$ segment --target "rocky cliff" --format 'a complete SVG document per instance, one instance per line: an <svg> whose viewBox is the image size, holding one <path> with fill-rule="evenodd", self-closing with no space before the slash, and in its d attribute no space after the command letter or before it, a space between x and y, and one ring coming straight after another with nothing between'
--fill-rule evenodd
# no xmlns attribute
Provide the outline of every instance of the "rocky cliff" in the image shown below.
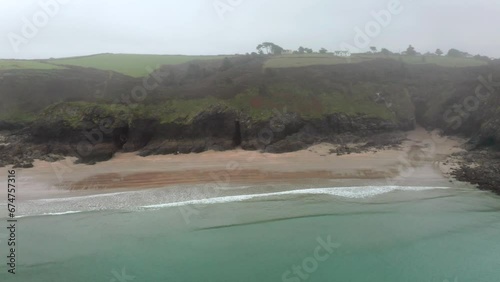
<svg viewBox="0 0 500 282"><path fill-rule="evenodd" d="M92 163L109 159L118 151L137 151L140 155L189 153L210 150L226 150L238 147L248 150L259 150L276 153L298 150L318 142L346 143L359 138L369 142L371 137L379 134L410 130L418 123L428 128L440 128L447 134L457 134L470 138L470 149L498 149L500 137L500 99L497 90L500 79L500 66L495 64L480 67L448 68L425 64L409 65L395 60L381 59L361 63L277 69L262 68L266 58L258 56L242 56L224 60L191 62L183 65L162 67L147 77L139 79L110 72L73 67L68 70L0 72L0 95L3 100L0 127L4 132L4 143L0 145L1 165L12 163L27 167L33 158L57 159L58 154L76 156L83 162Z"/></svg>

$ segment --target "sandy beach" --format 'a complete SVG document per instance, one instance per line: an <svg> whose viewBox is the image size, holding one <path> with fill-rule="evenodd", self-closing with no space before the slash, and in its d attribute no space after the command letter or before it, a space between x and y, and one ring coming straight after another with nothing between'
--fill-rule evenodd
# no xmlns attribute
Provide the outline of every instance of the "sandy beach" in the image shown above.
<svg viewBox="0 0 500 282"><path fill-rule="evenodd" d="M357 185L369 183L380 185L435 185L449 182L449 171L453 163L444 164L449 155L461 150L462 140L442 137L435 133L420 128L408 133L407 140L398 148L382 150L373 150L361 153L338 156L329 150L335 149L336 145L321 143L302 151L280 154L273 154L239 150L220 152L209 151L197 154L175 155L163 155L142 157L132 153L117 154L112 160L94 165L74 164L73 157L53 163L37 160L33 169L17 169L18 200L29 200L77 196L156 188L187 189L188 185L210 184L220 190L229 189L237 185L266 183L285 184L296 184L297 188L329 185L331 187ZM0 178L5 182L8 169L2 169L0 173ZM0 200L5 200L6 194L1 193ZM239 193L251 193L249 190Z"/></svg>

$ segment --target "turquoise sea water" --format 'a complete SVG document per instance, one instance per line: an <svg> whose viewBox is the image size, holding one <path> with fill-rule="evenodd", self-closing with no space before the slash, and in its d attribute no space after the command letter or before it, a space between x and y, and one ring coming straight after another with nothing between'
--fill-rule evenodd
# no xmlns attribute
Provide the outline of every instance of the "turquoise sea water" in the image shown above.
<svg viewBox="0 0 500 282"><path fill-rule="evenodd" d="M252 198L236 197L187 205L169 206L154 205L144 208L84 212L62 215L27 216L19 219L17 230L18 245L16 275L8 274L5 259L7 247L4 235L0 247L0 281L106 281L190 281L236 282L251 281L359 281L410 282L435 281L443 282L488 281L500 281L500 198L492 194L466 188L392 190L381 193L368 193L366 197L356 197L351 193L281 193ZM5 219L2 219L0 234L5 234ZM351 189L375 189L358 187Z"/></svg>

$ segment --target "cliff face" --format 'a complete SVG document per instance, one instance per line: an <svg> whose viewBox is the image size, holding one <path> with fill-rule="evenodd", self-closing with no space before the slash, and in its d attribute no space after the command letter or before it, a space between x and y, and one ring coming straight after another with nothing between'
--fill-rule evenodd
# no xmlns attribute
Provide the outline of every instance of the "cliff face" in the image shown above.
<svg viewBox="0 0 500 282"><path fill-rule="evenodd" d="M49 154L75 155L87 163L109 159L116 151L138 151L142 155L199 152L206 150L226 150L240 146L248 150L261 150L278 153L301 149L320 141L344 143L358 137L368 140L373 134L410 130L418 123L429 128L439 128L450 134L461 134L472 138L477 146L497 146L500 139L499 99L496 90L495 78L500 78L500 67L494 65L469 68L447 68L430 65L409 65L393 60L374 60L365 63L280 69L262 69L264 57L241 56L222 61L203 61L174 66L163 67L144 79L137 79L109 72L78 68L66 70L34 71L15 74L2 72L0 82L0 96L11 102L2 105L4 109L1 127L11 130L21 127L19 122L26 120L28 126L13 135L19 136L13 144L22 142L27 150L32 152L29 156L17 155L17 159L13 158L9 148L0 146L4 162L11 163L21 159L30 159ZM25 117L30 113L37 113L36 118ZM485 92L475 92L482 84Z"/></svg>
<svg viewBox="0 0 500 282"><path fill-rule="evenodd" d="M84 163L109 159L116 151L140 151L140 155L200 152L207 150L226 150L238 147L249 150L263 150L277 153L298 150L320 141L338 142L337 137L346 133L367 137L373 134L414 128L410 120L403 124L397 120L366 116L362 114L350 115L339 113L330 114L317 118L305 118L294 112L277 113L269 119L255 120L244 112L230 107L218 105L203 109L190 120L182 122L162 122L158 119L131 115L120 116L93 106L78 114L79 118L73 123L57 115L57 111L67 112L72 110L67 104L57 105L58 109L51 109L51 113L32 124L28 130L31 144L52 144L51 153L66 154L78 156Z"/></svg>

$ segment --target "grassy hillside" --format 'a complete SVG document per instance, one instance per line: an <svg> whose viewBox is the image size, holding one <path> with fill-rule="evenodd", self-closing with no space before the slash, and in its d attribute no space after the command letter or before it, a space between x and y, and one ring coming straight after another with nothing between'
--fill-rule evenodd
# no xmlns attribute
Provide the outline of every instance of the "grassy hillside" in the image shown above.
<svg viewBox="0 0 500 282"><path fill-rule="evenodd" d="M97 55L81 57L58 59L54 59L46 61L48 63L61 66L64 65L68 65L92 68L104 70L110 70L134 77L141 77L148 74L147 67L155 69L160 65L170 65L186 63L186 62L194 60L200 60L219 59L223 57L219 56L195 56L173 55L146 55L124 54L101 54Z"/></svg>
<svg viewBox="0 0 500 282"><path fill-rule="evenodd" d="M325 92L327 91L316 92L309 89L305 89L292 84L280 84L270 85L265 94L261 93L258 88L250 88L230 99L225 99L208 96L196 99L189 99L175 98L152 104L140 104L134 107L127 107L126 105L80 102L61 103L51 106L44 111L43 117L48 119L63 120L71 127L78 128L83 117L88 117L95 113L99 113L104 116L111 116L128 123L137 118L157 120L161 123L189 124L199 114L213 107L224 108L240 112L256 121L262 121L269 120L278 113L285 113L289 112L298 113L305 120L322 118L330 114L341 113L350 116L361 115L388 120L396 120L398 113L393 110L401 108L403 112L409 111L398 103L391 108L379 103L375 103L372 93L380 88L375 85L365 83L353 85L351 94L335 91ZM399 97L405 103L411 103L409 97Z"/></svg>
<svg viewBox="0 0 500 282"><path fill-rule="evenodd" d="M314 91L310 89L295 86L291 83L279 83L281 84L270 85L267 89L267 93L263 94L256 88L251 88L243 93L237 95L231 100L231 104L236 108L246 113L256 120L266 120L276 115L276 111L281 113L285 111L299 113L303 118L307 119L320 118L325 115L337 113L341 113L349 115L355 115L360 114L390 120L395 118L389 109L383 105L376 104L371 94L375 92L378 88L365 84L358 84L353 86L351 94L346 91L332 90Z"/></svg>
<svg viewBox="0 0 500 282"><path fill-rule="evenodd" d="M353 56L349 59L326 55L315 54L279 56L234 56L225 61L222 57L135 55L120 55L105 54L86 57L41 61L0 61L0 66L13 71L0 73L0 97L4 102L0 104L0 120L13 121L31 121L45 108L58 102L83 103L75 108L94 108L98 103L106 108L113 102L119 107L110 108L110 112L121 111L120 105L139 102L135 117L152 118L163 123L188 123L199 113L212 106L227 107L259 121L270 119L278 110L298 113L303 119L314 119L337 113L353 116L358 114L390 120L410 120L414 112L413 105L409 94L423 96L436 90L434 96L443 98L425 109L438 113L442 110L442 105L451 98L443 96L449 89L451 97L456 92L452 90L462 82L476 79L477 75L469 75L475 68L459 68L484 64L483 62L469 59L431 56L427 57L391 56L389 60L385 56L365 54ZM134 73L146 72L146 65L154 68L160 64L167 64L162 69L163 74L170 74L156 88L147 91L147 100L138 102L132 98L132 90L143 84L142 79L103 70L110 67L116 71ZM63 67L69 63L92 67L87 68ZM449 81L449 88L439 91L444 81ZM422 118L432 115L419 110ZM436 64L450 67L439 69ZM78 120L69 120L72 125ZM431 96L424 101L432 101Z"/></svg>
<svg viewBox="0 0 500 282"><path fill-rule="evenodd" d="M12 70L23 69L42 70L59 69L63 69L64 67L46 63L34 60L0 60L0 71L3 70Z"/></svg>
<svg viewBox="0 0 500 282"><path fill-rule="evenodd" d="M162 65L177 65L196 60L204 60L221 59L228 56L195 56L173 55L147 55L125 54L101 54L95 55L79 57L44 60L0 60L0 70L20 69L41 70L61 69L67 66L75 66L116 72L133 77L142 77L148 74L147 68L154 69ZM385 56L377 54L373 55L369 54L355 54L349 58L334 56L331 54L299 54L295 55L271 56L264 64L263 68L283 68L300 67L316 65L333 65L351 63L358 63L382 58L398 60L408 64L433 64L446 67L472 67L486 65L485 62L471 58L456 58L444 56L403 56L397 55Z"/></svg>
<svg viewBox="0 0 500 282"><path fill-rule="evenodd" d="M115 73L111 76L109 72L92 69L77 68L57 69L32 69L33 65L25 64L26 69L10 69L7 71L0 71L0 121L4 120L13 121L29 121L39 113L43 109L52 104L63 101L99 101L103 100L110 101L119 97L123 94L130 93L131 89L140 83L138 79L133 78Z"/></svg>

